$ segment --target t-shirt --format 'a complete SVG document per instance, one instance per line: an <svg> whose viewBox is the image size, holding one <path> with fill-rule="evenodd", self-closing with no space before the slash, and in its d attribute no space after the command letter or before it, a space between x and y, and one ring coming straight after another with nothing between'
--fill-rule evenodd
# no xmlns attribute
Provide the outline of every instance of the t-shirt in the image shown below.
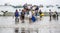
<svg viewBox="0 0 60 33"><path fill-rule="evenodd" d="M19 12L15 12L15 17L18 17L19 16Z"/></svg>
<svg viewBox="0 0 60 33"><path fill-rule="evenodd" d="M25 16L25 12L21 12L21 16Z"/></svg>
<svg viewBox="0 0 60 33"><path fill-rule="evenodd" d="M23 11L19 11L19 15L21 15L21 12Z"/></svg>
<svg viewBox="0 0 60 33"><path fill-rule="evenodd" d="M50 17L52 14L52 12L49 12Z"/></svg>
<svg viewBox="0 0 60 33"><path fill-rule="evenodd" d="M32 18L32 13L33 12L29 11L29 18Z"/></svg>

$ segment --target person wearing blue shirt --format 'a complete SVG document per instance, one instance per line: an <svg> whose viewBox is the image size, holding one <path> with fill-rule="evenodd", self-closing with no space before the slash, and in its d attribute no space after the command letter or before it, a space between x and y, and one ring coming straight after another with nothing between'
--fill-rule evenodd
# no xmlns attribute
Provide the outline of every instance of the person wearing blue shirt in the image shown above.
<svg viewBox="0 0 60 33"><path fill-rule="evenodd" d="M19 17L18 19L19 15L19 13L17 9L15 12L15 22L19 22Z"/></svg>

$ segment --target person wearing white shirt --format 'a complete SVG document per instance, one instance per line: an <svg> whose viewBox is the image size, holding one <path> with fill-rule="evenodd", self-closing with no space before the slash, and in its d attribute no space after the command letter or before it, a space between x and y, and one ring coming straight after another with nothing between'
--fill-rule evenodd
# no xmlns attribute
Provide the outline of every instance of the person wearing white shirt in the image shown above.
<svg viewBox="0 0 60 33"><path fill-rule="evenodd" d="M29 23L31 23L32 13L33 12L29 11Z"/></svg>

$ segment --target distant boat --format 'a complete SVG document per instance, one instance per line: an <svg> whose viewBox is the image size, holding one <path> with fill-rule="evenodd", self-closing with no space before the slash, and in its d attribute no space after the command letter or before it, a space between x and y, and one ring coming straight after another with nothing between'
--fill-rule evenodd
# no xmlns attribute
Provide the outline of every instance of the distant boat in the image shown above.
<svg viewBox="0 0 60 33"><path fill-rule="evenodd" d="M46 6L47 8L51 7L55 7L53 5L50 5Z"/></svg>
<svg viewBox="0 0 60 33"><path fill-rule="evenodd" d="M56 6L59 6L57 3Z"/></svg>

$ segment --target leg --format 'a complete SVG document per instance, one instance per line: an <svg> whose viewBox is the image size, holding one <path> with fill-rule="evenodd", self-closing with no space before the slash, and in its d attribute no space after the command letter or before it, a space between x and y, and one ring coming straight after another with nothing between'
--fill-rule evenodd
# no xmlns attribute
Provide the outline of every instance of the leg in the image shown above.
<svg viewBox="0 0 60 33"><path fill-rule="evenodd" d="M22 23L24 23L24 20L22 20Z"/></svg>
<svg viewBox="0 0 60 33"><path fill-rule="evenodd" d="M58 14L57 16L57 21L58 19Z"/></svg>
<svg viewBox="0 0 60 33"><path fill-rule="evenodd" d="M17 17L15 17L15 25L17 21Z"/></svg>
<svg viewBox="0 0 60 33"><path fill-rule="evenodd" d="M50 17L50 22L51 20L51 15Z"/></svg>
<svg viewBox="0 0 60 33"><path fill-rule="evenodd" d="M19 23L19 18L17 18L17 23Z"/></svg>
<svg viewBox="0 0 60 33"><path fill-rule="evenodd" d="M29 23L31 23L31 18L29 18Z"/></svg>
<svg viewBox="0 0 60 33"><path fill-rule="evenodd" d="M42 16L40 16L40 21L42 18Z"/></svg>
<svg viewBox="0 0 60 33"><path fill-rule="evenodd" d="M24 23L24 16L22 16L22 23Z"/></svg>
<svg viewBox="0 0 60 33"><path fill-rule="evenodd" d="M19 22L19 18L17 16L17 22Z"/></svg>
<svg viewBox="0 0 60 33"><path fill-rule="evenodd" d="M19 23L19 19L20 18L16 17L16 23Z"/></svg>

